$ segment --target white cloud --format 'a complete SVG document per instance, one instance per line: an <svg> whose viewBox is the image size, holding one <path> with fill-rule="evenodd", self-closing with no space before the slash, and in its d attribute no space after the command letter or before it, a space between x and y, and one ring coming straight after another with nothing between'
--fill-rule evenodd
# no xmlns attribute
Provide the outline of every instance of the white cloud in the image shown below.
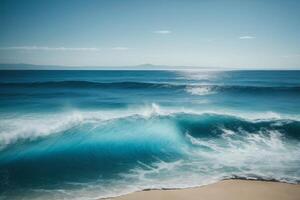
<svg viewBox="0 0 300 200"><path fill-rule="evenodd" d="M173 32L169 30L157 30L152 32L155 32L153 33L160 34L170 34Z"/></svg>
<svg viewBox="0 0 300 200"><path fill-rule="evenodd" d="M98 51L101 49L99 48L94 48L76 47L56 47L38 46L10 46L6 47L0 47L0 50L14 50L31 51ZM116 46L118 47L106 48L102 48L102 50L110 50L123 51L128 50L131 48L120 46Z"/></svg>
<svg viewBox="0 0 300 200"><path fill-rule="evenodd" d="M129 50L129 48L127 47L113 47L112 50L116 50L120 51Z"/></svg>
<svg viewBox="0 0 300 200"><path fill-rule="evenodd" d="M239 39L255 39L257 37L247 35L245 36L240 36Z"/></svg>
<svg viewBox="0 0 300 200"><path fill-rule="evenodd" d="M34 50L41 51L98 51L101 49L97 48L81 48L83 47L77 48L60 47L56 47L38 46L14 46L10 47L0 47L0 50L25 50L30 51Z"/></svg>

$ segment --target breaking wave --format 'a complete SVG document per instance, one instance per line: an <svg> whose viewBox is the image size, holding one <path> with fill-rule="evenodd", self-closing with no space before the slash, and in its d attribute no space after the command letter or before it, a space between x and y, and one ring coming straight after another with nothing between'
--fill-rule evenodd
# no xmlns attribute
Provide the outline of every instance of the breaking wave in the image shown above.
<svg viewBox="0 0 300 200"><path fill-rule="evenodd" d="M184 117L199 120L199 122L204 119L209 121L210 117L212 123L218 122L215 120L219 120L223 123L230 119L237 124L244 122L252 122L254 126L259 122L267 122L275 124L284 124L290 122L299 122L300 117L296 115L285 115L273 112L251 113L220 112L214 111L203 111L180 108L175 109L169 108L163 108L154 103L148 106L139 107L128 109L124 109L93 111L84 111L76 110L53 114L41 114L7 117L2 119L0 123L0 149L19 140L27 139L31 140L66 131L80 125L92 123L93 124L100 123L104 123L126 119L145 119L143 120L158 118L176 119L180 119Z"/></svg>
<svg viewBox="0 0 300 200"><path fill-rule="evenodd" d="M30 199L40 198L55 199L59 198L74 199L78 197L94 198L107 197L144 189L181 188L202 185L228 178L240 177L254 179L276 180L285 182L296 183L300 181L300 121L295 118L291 118L270 114L261 114L262 118L254 119L245 115L237 115L225 113L201 112L165 109L155 104L145 108L111 112L85 112L75 111L54 115L8 118L1 120L0 142L1 146L0 163L0 174L1 180L0 191L4 191L8 195L12 195L15 190L29 188L30 193L25 196ZM134 183L128 186L128 182Z"/></svg>

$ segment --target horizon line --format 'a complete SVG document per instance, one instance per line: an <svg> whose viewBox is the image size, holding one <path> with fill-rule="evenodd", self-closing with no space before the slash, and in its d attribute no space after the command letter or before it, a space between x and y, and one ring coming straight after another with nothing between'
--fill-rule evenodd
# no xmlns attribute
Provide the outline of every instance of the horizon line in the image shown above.
<svg viewBox="0 0 300 200"><path fill-rule="evenodd" d="M300 70L300 66L289 67L271 66L251 66L235 67L221 66L207 66L185 65L170 65L152 64L148 63L144 64L126 65L110 65L106 66L102 65L71 65L41 64L19 63L0 63L0 70ZM38 67L36 68L29 68L27 69L25 68L21 69L16 67L21 67L22 65L25 66ZM11 69L3 67L3 65L8 65L10 66L15 65L16 68ZM154 67L154 69L150 69L150 67Z"/></svg>

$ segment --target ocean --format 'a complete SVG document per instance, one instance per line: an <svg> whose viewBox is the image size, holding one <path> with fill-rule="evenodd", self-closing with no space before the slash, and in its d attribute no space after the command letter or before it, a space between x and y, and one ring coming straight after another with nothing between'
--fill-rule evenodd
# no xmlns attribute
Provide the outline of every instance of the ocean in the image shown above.
<svg viewBox="0 0 300 200"><path fill-rule="evenodd" d="M236 178L269 180L293 183L300 183L300 71L148 71L78 71L74 70L56 71L18 71L0 71L0 199L94 199L117 196L135 191L150 189L184 188L205 185L225 179Z"/></svg>

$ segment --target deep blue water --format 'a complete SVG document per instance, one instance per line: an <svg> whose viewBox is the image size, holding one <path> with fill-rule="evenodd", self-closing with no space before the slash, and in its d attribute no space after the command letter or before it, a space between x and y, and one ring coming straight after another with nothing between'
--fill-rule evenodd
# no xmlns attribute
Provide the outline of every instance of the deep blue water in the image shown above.
<svg viewBox="0 0 300 200"><path fill-rule="evenodd" d="M175 188L188 187L206 184L233 177L253 178L298 183L300 179L300 71L0 71L0 199L90 199L113 196L144 189L159 188Z"/></svg>

